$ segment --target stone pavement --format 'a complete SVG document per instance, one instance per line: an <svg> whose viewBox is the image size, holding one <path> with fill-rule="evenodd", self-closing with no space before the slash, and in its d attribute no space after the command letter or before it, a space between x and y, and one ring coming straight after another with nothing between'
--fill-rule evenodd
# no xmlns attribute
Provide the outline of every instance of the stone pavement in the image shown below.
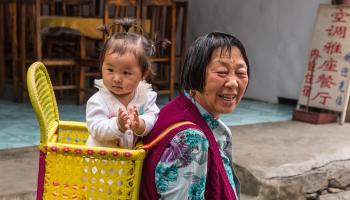
<svg viewBox="0 0 350 200"><path fill-rule="evenodd" d="M232 127L234 143L234 159L235 167L241 180L243 194L241 200L299 200L303 199L336 200L345 200L350 199L350 123L341 126L337 124L315 125L292 121L270 123ZM38 163L38 151L36 147L5 150L0 150L0 171L1 175L0 192L0 199L35 199L36 183Z"/></svg>
<svg viewBox="0 0 350 200"><path fill-rule="evenodd" d="M23 199L35 199L36 195L36 188L37 182L36 182L38 166L38 149L35 147L29 147L27 148L22 148L6 150L0 150L0 172L1 176L0 191L0 200L14 199L18 200Z"/></svg>
<svg viewBox="0 0 350 200"><path fill-rule="evenodd" d="M233 152L236 169L242 183L242 192L249 195L257 197L258 200L296 200L306 199L311 200L315 199L326 200L350 200L350 124L348 123L342 126L337 124L316 125L292 121L284 122L260 124L245 126L231 127L234 137L234 147Z"/></svg>

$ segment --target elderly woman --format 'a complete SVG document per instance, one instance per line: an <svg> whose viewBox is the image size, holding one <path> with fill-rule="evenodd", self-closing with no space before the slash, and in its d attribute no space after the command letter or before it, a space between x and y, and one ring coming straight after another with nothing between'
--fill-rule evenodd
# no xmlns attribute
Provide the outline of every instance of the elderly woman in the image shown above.
<svg viewBox="0 0 350 200"><path fill-rule="evenodd" d="M140 199L172 199L176 200L197 199L221 200L226 199L239 200L240 184L234 172L232 162L232 135L230 130L220 119L221 114L232 112L240 101L248 85L249 71L249 64L244 47L238 39L231 35L218 32L213 32L195 39L187 53L180 77L184 92L164 107L161 111L158 119L150 135L145 138L144 143L153 142L160 134L165 135L154 148L149 151L144 163L141 185Z"/></svg>

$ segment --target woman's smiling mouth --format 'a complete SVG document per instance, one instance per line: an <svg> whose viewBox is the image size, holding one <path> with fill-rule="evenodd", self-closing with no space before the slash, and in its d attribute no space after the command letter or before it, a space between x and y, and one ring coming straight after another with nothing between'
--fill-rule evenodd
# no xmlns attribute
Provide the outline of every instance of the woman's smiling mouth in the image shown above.
<svg viewBox="0 0 350 200"><path fill-rule="evenodd" d="M231 101L235 100L235 99L237 95L227 95L219 94L218 96L224 100L227 101Z"/></svg>

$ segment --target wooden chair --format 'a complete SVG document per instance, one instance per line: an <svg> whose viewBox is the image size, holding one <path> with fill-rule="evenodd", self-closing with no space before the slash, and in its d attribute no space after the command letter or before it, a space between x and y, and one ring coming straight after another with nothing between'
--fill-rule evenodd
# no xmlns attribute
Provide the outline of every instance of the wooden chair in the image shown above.
<svg viewBox="0 0 350 200"><path fill-rule="evenodd" d="M0 4L0 44L0 97L4 95L5 90L6 86L6 78L5 61L5 31L4 33L5 25L4 13L5 11L5 5L3 1L1 1Z"/></svg>
<svg viewBox="0 0 350 200"><path fill-rule="evenodd" d="M176 26L181 28L181 32L179 33L179 30L178 28L176 32L180 34L180 42L179 53L178 51L176 55L176 59L178 66L178 71L180 72L183 65L185 55L186 51L187 28L188 22L188 2L187 0L181 1L177 0L176 2L177 10L176 14L177 16L177 23L179 23L179 26Z"/></svg>
<svg viewBox="0 0 350 200"><path fill-rule="evenodd" d="M55 53L48 48L44 51L42 47L50 47L50 45L42 44L48 40L45 41L42 34L42 28L41 23L44 16L45 18L43 7L48 5L49 14L63 13L63 7L59 10L56 3L52 0L30 0L28 4L31 16L34 21L29 29L33 36L32 39L34 55L29 59L25 58L28 52L26 52L26 42L21 43L21 56L23 56L25 61L22 65L21 69L22 79L22 84L25 83L26 78L24 74L26 70L25 65L35 60L40 60L55 73L56 80L53 88L58 91L69 90L75 90L77 94L77 102L81 103L84 101L79 94L81 86L80 75L82 68L79 64L85 55L85 36L81 35L75 35L75 40L73 40L68 44L72 44L76 45L70 50L76 54L66 57L62 57L60 53ZM73 4L81 1L75 1L61 0L62 6L81 6L78 4ZM67 38L62 38L58 43L62 44L67 43ZM23 37L24 39L20 41L30 41L23 36L27 31L21 31ZM63 75L67 75L71 78L63 80ZM27 91L24 84L23 85L23 92ZM55 40L51 40L51 46L55 41L57 38ZM73 11L79 13L78 8ZM82 1L83 5L85 5L86 1ZM57 9L52 12L51 8ZM21 96L26 96L25 92ZM25 30L26 26L24 26L23 30ZM53 3L56 6L52 6ZM70 35L68 38L72 38ZM50 49L56 49L55 47ZM74 12L69 12L70 14Z"/></svg>
<svg viewBox="0 0 350 200"><path fill-rule="evenodd" d="M81 16L90 17L95 16L95 12L94 9L96 5L94 0L62 0L62 15L65 16ZM84 12L83 12L85 7L88 12L86 16Z"/></svg>
<svg viewBox="0 0 350 200"><path fill-rule="evenodd" d="M18 6L18 2L15 0L11 0L6 2L2 2L4 11L3 14L7 13L4 17L8 17L7 23L8 27L8 33L7 35L9 40L11 52L10 54L11 64L12 77L13 93L13 99L17 101L18 90L19 86L18 69L18 64L19 60L18 55L18 33L17 29L18 15L17 10ZM6 80L6 76L5 74L7 69L11 69L8 66L5 71L5 61L7 58L5 55L5 41L3 41L3 48L2 46L4 52L3 54L4 58L0 62L2 62L4 66L1 70L1 78L5 78L1 81L1 84L4 91L5 88ZM4 35L7 33L3 32L5 28L1 31ZM4 24L1 24L4 26L5 22Z"/></svg>
<svg viewBox="0 0 350 200"><path fill-rule="evenodd" d="M152 83L156 90L158 94L169 94L169 99L173 98L174 92L174 80L175 58L176 32L176 4L171 0L142 0L142 22L149 20L150 22L150 30L149 37L152 38L160 37L161 38L165 38L171 41L170 49L168 49L155 52L158 53L151 58L156 75L152 80Z"/></svg>
<svg viewBox="0 0 350 200"><path fill-rule="evenodd" d="M140 19L141 14L141 10L140 5L138 0L105 0L104 2L104 6L103 23L105 24L109 24L111 19L113 20L114 19L126 17L132 17L138 19Z"/></svg>
<svg viewBox="0 0 350 200"><path fill-rule="evenodd" d="M43 57L42 44L41 26L40 19L43 14L44 10L46 10L47 14L51 15L55 14L55 0L29 0L27 1L21 1L20 8L20 14L21 18L19 28L19 35L20 40L19 44L20 54L20 64L19 73L14 70L14 75L19 76L21 81L19 85L14 84L14 89L20 91L17 98L21 101L25 100L27 95L26 80L26 75L27 65L35 60L42 60L49 66L69 66L77 64L73 59L67 60L62 60L48 59Z"/></svg>
<svg viewBox="0 0 350 200"><path fill-rule="evenodd" d="M167 94L171 100L174 96L175 70L176 57L180 66L185 52L185 48L187 25L187 15L188 5L187 1L163 0L142 0L142 21L150 20L150 37L153 38L158 37L167 39L171 41L170 49L159 51L155 56L151 58L157 75L153 80L152 83L156 88L158 94ZM179 33L180 41L180 53L176 54L177 41L176 43L177 33ZM181 33L178 31L181 30Z"/></svg>
<svg viewBox="0 0 350 200"><path fill-rule="evenodd" d="M1 25L0 36L0 57L0 95L4 93L5 86L7 79L6 75L11 74L7 71L11 71L13 90L12 88L14 100L22 101L26 95L23 93L26 93L26 85L23 81L25 76L26 56L26 52L25 48L32 47L30 45L27 47L26 41L28 32L28 26L31 26L29 33L33 35L34 26L33 19L34 19L33 15L35 6L35 0L28 0L24 1L14 0L10 0L6 1L1 1L0 12L0 21ZM10 43L11 45L10 49L11 53L9 53L11 61L11 67L5 67L5 62L8 58L8 56L5 56L7 51L5 49L6 43ZM53 0L42 0L44 5L48 5L49 9L48 10L50 13L54 7ZM9 27L5 28L5 24Z"/></svg>

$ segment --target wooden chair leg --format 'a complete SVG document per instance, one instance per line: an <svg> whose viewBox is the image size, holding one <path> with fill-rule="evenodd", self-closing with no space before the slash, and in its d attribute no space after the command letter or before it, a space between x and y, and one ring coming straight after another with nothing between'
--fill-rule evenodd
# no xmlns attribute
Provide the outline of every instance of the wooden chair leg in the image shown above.
<svg viewBox="0 0 350 200"><path fill-rule="evenodd" d="M86 80L85 66L83 66L82 62L79 62L78 66L79 72L79 79L76 80L77 84L78 96L78 103L79 105L82 104L85 99L85 78ZM79 45L79 50L80 50L79 54L81 61L85 59L86 57L86 37L82 36L81 35Z"/></svg>
<svg viewBox="0 0 350 200"><path fill-rule="evenodd" d="M34 32L33 45L35 54L35 58L38 60L42 60L42 43L41 30L40 11L40 1L35 1L35 4L31 4L31 9L34 16L33 15L34 21Z"/></svg>
<svg viewBox="0 0 350 200"><path fill-rule="evenodd" d="M11 29L10 27L11 34L10 32L11 38L11 43L12 63L12 71L13 87L14 94L13 98L14 100L18 100L18 89L19 85L18 74L18 67L17 62L18 58L18 54L17 47L18 49L17 30L17 6L16 2L12 1L8 4L9 8Z"/></svg>
<svg viewBox="0 0 350 200"><path fill-rule="evenodd" d="M58 84L59 86L63 86L63 71L62 71L59 69L57 69L58 80ZM61 101L63 98L63 90L59 90L58 93L58 97Z"/></svg>
<svg viewBox="0 0 350 200"><path fill-rule="evenodd" d="M172 8L172 13L171 20L172 18L171 29L171 39L172 45L171 43L170 58L170 75L169 80L170 78L169 85L169 98L170 100L173 99L174 95L174 79L175 73L174 75L175 67L175 59L176 35L176 5L177 4L173 3Z"/></svg>
<svg viewBox="0 0 350 200"><path fill-rule="evenodd" d="M20 49L19 47L20 53L20 63L21 85L21 89L19 101L24 102L26 99L27 94L26 73L26 28L26 20L27 16L26 11L26 6L24 2L23 4L22 2L21 7L20 29L19 34L20 32Z"/></svg>
<svg viewBox="0 0 350 200"><path fill-rule="evenodd" d="M5 10L4 8L4 4L2 1L0 4L0 43L0 96L3 96L5 91L6 85L5 65L5 52L4 47L5 45L4 34L5 36L4 31L5 26L4 15Z"/></svg>
<svg viewBox="0 0 350 200"><path fill-rule="evenodd" d="M179 71L180 73L184 60L184 58L186 50L186 35L187 31L188 17L188 2L180 2L182 9L182 20L181 37L181 43L179 59Z"/></svg>
<svg viewBox="0 0 350 200"><path fill-rule="evenodd" d="M79 71L78 75L79 73L79 78L77 80L78 84L77 88L78 96L78 104L80 105L84 102L85 98L85 80L86 76L85 69L83 66L79 66L78 69Z"/></svg>

